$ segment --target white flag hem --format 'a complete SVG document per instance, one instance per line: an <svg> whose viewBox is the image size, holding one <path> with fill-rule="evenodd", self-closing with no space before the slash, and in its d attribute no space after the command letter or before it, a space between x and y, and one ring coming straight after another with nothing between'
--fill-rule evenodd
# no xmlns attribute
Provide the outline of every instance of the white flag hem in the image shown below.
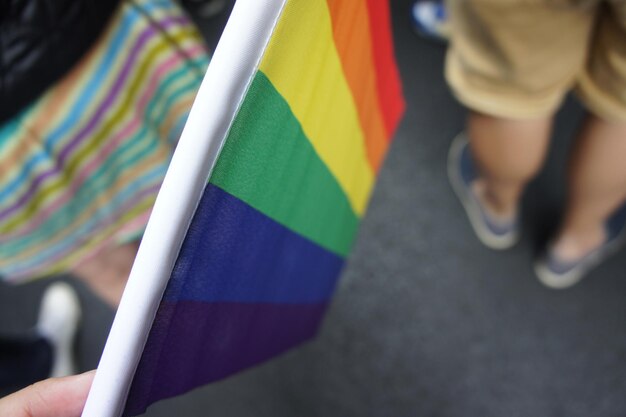
<svg viewBox="0 0 626 417"><path fill-rule="evenodd" d="M82 416L87 417L118 417L122 414L130 386L161 299L193 215L241 103L256 71L286 0L238 0L235 5L209 66L194 103L155 204L112 327Z"/></svg>

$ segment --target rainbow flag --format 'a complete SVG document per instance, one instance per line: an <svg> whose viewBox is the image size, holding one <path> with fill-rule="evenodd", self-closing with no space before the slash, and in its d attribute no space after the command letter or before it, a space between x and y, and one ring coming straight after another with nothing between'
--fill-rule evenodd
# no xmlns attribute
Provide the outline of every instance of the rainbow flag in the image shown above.
<svg viewBox="0 0 626 417"><path fill-rule="evenodd" d="M222 378L259 363L315 336L367 206L374 182L404 108L401 87L393 53L388 4L380 0L240 0L235 7L192 110L145 235L96 377L84 415L94 416L135 415L143 413L150 404ZM136 357L115 373L121 358ZM172 221L181 227L168 226L171 213L184 213ZM160 257L154 247L160 245L170 248ZM127 339L140 339L122 349ZM105 399L112 390L119 399ZM141 324L129 324L139 314ZM161 287L152 284L156 281L165 281ZM112 412L102 412L107 403Z"/></svg>

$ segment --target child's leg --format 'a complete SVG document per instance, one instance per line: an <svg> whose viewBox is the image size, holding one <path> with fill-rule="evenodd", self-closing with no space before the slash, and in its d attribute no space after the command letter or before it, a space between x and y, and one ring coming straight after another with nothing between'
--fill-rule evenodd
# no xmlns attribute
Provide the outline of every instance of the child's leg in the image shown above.
<svg viewBox="0 0 626 417"><path fill-rule="evenodd" d="M552 117L548 117L531 120L513 120L493 117L472 112L468 120L468 134L473 157L480 170L480 176L476 183L476 191L478 196L490 210L502 217L512 218L516 213L520 198L526 184L533 178L540 168L544 159L548 146L552 123Z"/></svg>
<svg viewBox="0 0 626 417"><path fill-rule="evenodd" d="M626 123L610 123L590 114L581 130L569 165L569 196L563 224L554 243L553 249L558 257L564 260L575 260L599 246L605 239L604 223L612 212L621 205L626 197Z"/></svg>

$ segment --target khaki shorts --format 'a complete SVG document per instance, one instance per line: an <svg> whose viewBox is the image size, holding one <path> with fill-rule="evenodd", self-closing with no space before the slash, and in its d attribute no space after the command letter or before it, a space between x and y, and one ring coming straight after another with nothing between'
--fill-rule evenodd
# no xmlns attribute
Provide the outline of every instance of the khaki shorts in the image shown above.
<svg viewBox="0 0 626 417"><path fill-rule="evenodd" d="M555 113L568 90L575 88L579 96L589 110L600 117L610 121L626 121L626 0L603 1L599 0L448 0L452 35L446 65L446 78L454 93L463 104L476 111L499 117L518 119L541 118Z"/></svg>

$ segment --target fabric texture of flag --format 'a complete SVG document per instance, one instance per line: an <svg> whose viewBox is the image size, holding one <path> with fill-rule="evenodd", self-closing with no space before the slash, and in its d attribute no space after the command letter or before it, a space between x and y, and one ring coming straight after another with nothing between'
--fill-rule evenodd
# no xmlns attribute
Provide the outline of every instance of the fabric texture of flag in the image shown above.
<svg viewBox="0 0 626 417"><path fill-rule="evenodd" d="M388 3L380 0L289 0L282 2L270 36L220 148L219 156L202 194L177 257L130 387L124 415L131 416L143 413L150 404L225 377L270 358L315 336L362 219L378 172L404 108L399 77L394 60Z"/></svg>

